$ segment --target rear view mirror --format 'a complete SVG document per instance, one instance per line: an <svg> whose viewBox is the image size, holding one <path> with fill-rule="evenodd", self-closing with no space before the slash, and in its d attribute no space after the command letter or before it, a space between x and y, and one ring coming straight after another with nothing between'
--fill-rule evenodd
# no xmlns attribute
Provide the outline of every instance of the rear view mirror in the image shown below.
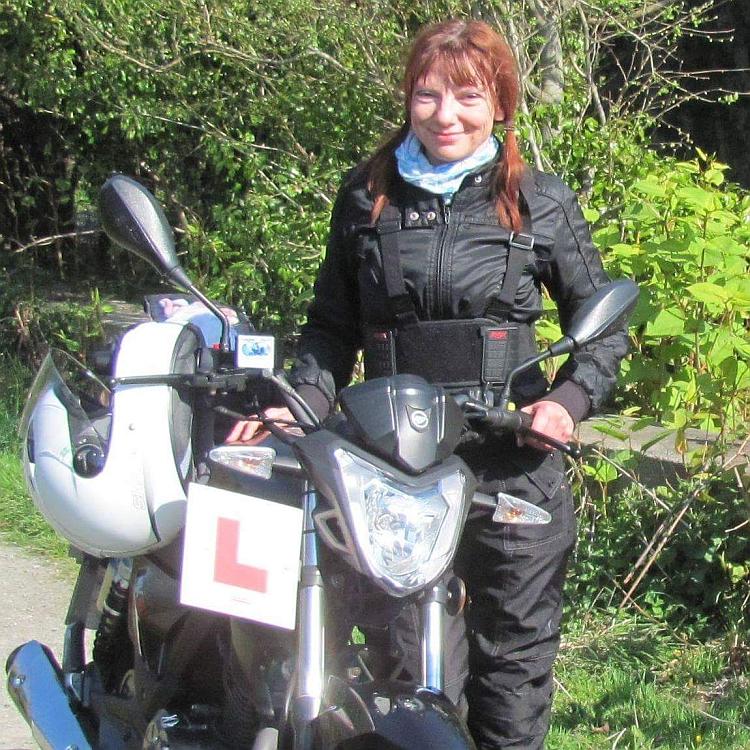
<svg viewBox="0 0 750 750"><path fill-rule="evenodd" d="M112 241L150 263L161 274L183 287L190 288L192 284L180 265L175 250L173 232L162 208L147 189L133 179L121 174L115 174L106 181L100 192L100 216L104 231Z"/></svg>
<svg viewBox="0 0 750 750"><path fill-rule="evenodd" d="M219 318L222 328L220 350L229 352L229 323L224 313L198 289L193 284L181 266L176 254L172 229L161 207L149 191L135 180L121 174L115 174L106 181L100 192L100 216L103 229L111 240L154 266L158 272L174 283L188 290L196 296Z"/></svg>
<svg viewBox="0 0 750 750"><path fill-rule="evenodd" d="M636 304L639 294L639 287L631 279L621 279L609 283L598 290L582 304L573 317L565 335L573 340L576 348L580 348L586 344L602 338L620 326L629 316Z"/></svg>
<svg viewBox="0 0 750 750"><path fill-rule="evenodd" d="M516 376L538 363L554 357L570 353L611 333L625 322L635 306L639 295L639 288L631 279L621 279L609 283L599 289L582 303L570 321L565 335L540 354L525 361L510 373L501 395L500 404L503 409L510 401L511 386Z"/></svg>

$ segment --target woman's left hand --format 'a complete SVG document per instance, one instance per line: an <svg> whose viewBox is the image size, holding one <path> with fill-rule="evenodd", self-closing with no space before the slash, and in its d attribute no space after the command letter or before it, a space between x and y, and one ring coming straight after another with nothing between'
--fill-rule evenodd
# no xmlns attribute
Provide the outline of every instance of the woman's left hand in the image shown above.
<svg viewBox="0 0 750 750"><path fill-rule="evenodd" d="M257 419L237 421L225 439L225 444L234 444L255 445L267 438L271 432ZM270 407L263 411L263 417L268 420L278 420L282 422L294 422L295 418L286 407ZM283 430L293 435L303 435L302 431L288 425L280 425Z"/></svg>
<svg viewBox="0 0 750 750"><path fill-rule="evenodd" d="M553 401L540 400L520 409L533 417L531 429L542 434L566 443L571 440L575 426L573 419L562 405ZM525 444L544 451L550 451L550 446L528 435L520 437L521 444Z"/></svg>

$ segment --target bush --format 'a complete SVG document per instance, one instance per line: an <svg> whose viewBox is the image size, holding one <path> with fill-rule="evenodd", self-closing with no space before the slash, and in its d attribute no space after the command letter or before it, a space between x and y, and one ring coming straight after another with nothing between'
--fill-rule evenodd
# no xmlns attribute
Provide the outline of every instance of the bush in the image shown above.
<svg viewBox="0 0 750 750"><path fill-rule="evenodd" d="M658 168L632 184L620 219L606 223L594 236L606 256L610 271L637 279L643 292L634 319L634 354L624 369L622 381L624 388L623 405L633 413L648 415L679 431L678 442L688 426L731 435L745 431L750 415L750 256L746 250L750 236L750 198L745 191L724 181L725 166L699 152L693 161L664 160Z"/></svg>

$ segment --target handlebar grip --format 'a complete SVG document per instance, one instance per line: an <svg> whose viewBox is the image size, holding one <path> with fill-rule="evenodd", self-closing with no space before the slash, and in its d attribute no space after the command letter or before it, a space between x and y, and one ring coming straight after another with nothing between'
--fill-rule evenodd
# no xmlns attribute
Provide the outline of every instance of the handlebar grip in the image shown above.
<svg viewBox="0 0 750 750"><path fill-rule="evenodd" d="M518 432L530 429L533 419L531 415L521 411L510 411L499 408L492 408L482 415L482 418L489 427L493 429L512 432Z"/></svg>
<svg viewBox="0 0 750 750"><path fill-rule="evenodd" d="M509 411L498 408L494 408L487 411L481 416L485 423L492 429L520 433L527 433L538 440L575 458L580 458L582 452L578 446L571 445L532 430L533 416L523 411Z"/></svg>
<svg viewBox="0 0 750 750"><path fill-rule="evenodd" d="M519 427L522 430L530 430L533 422L533 416L525 412L518 410L520 411L515 412L518 416L520 422Z"/></svg>

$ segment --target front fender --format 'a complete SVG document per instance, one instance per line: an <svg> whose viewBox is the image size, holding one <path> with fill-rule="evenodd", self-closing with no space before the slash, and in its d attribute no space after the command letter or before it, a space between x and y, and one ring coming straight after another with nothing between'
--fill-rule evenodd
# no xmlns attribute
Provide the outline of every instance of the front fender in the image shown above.
<svg viewBox="0 0 750 750"><path fill-rule="evenodd" d="M327 686L326 708L315 721L316 747L320 750L441 750L477 750L455 706L443 695L405 682L391 681L377 681L361 684L350 684L338 678L332 678Z"/></svg>

